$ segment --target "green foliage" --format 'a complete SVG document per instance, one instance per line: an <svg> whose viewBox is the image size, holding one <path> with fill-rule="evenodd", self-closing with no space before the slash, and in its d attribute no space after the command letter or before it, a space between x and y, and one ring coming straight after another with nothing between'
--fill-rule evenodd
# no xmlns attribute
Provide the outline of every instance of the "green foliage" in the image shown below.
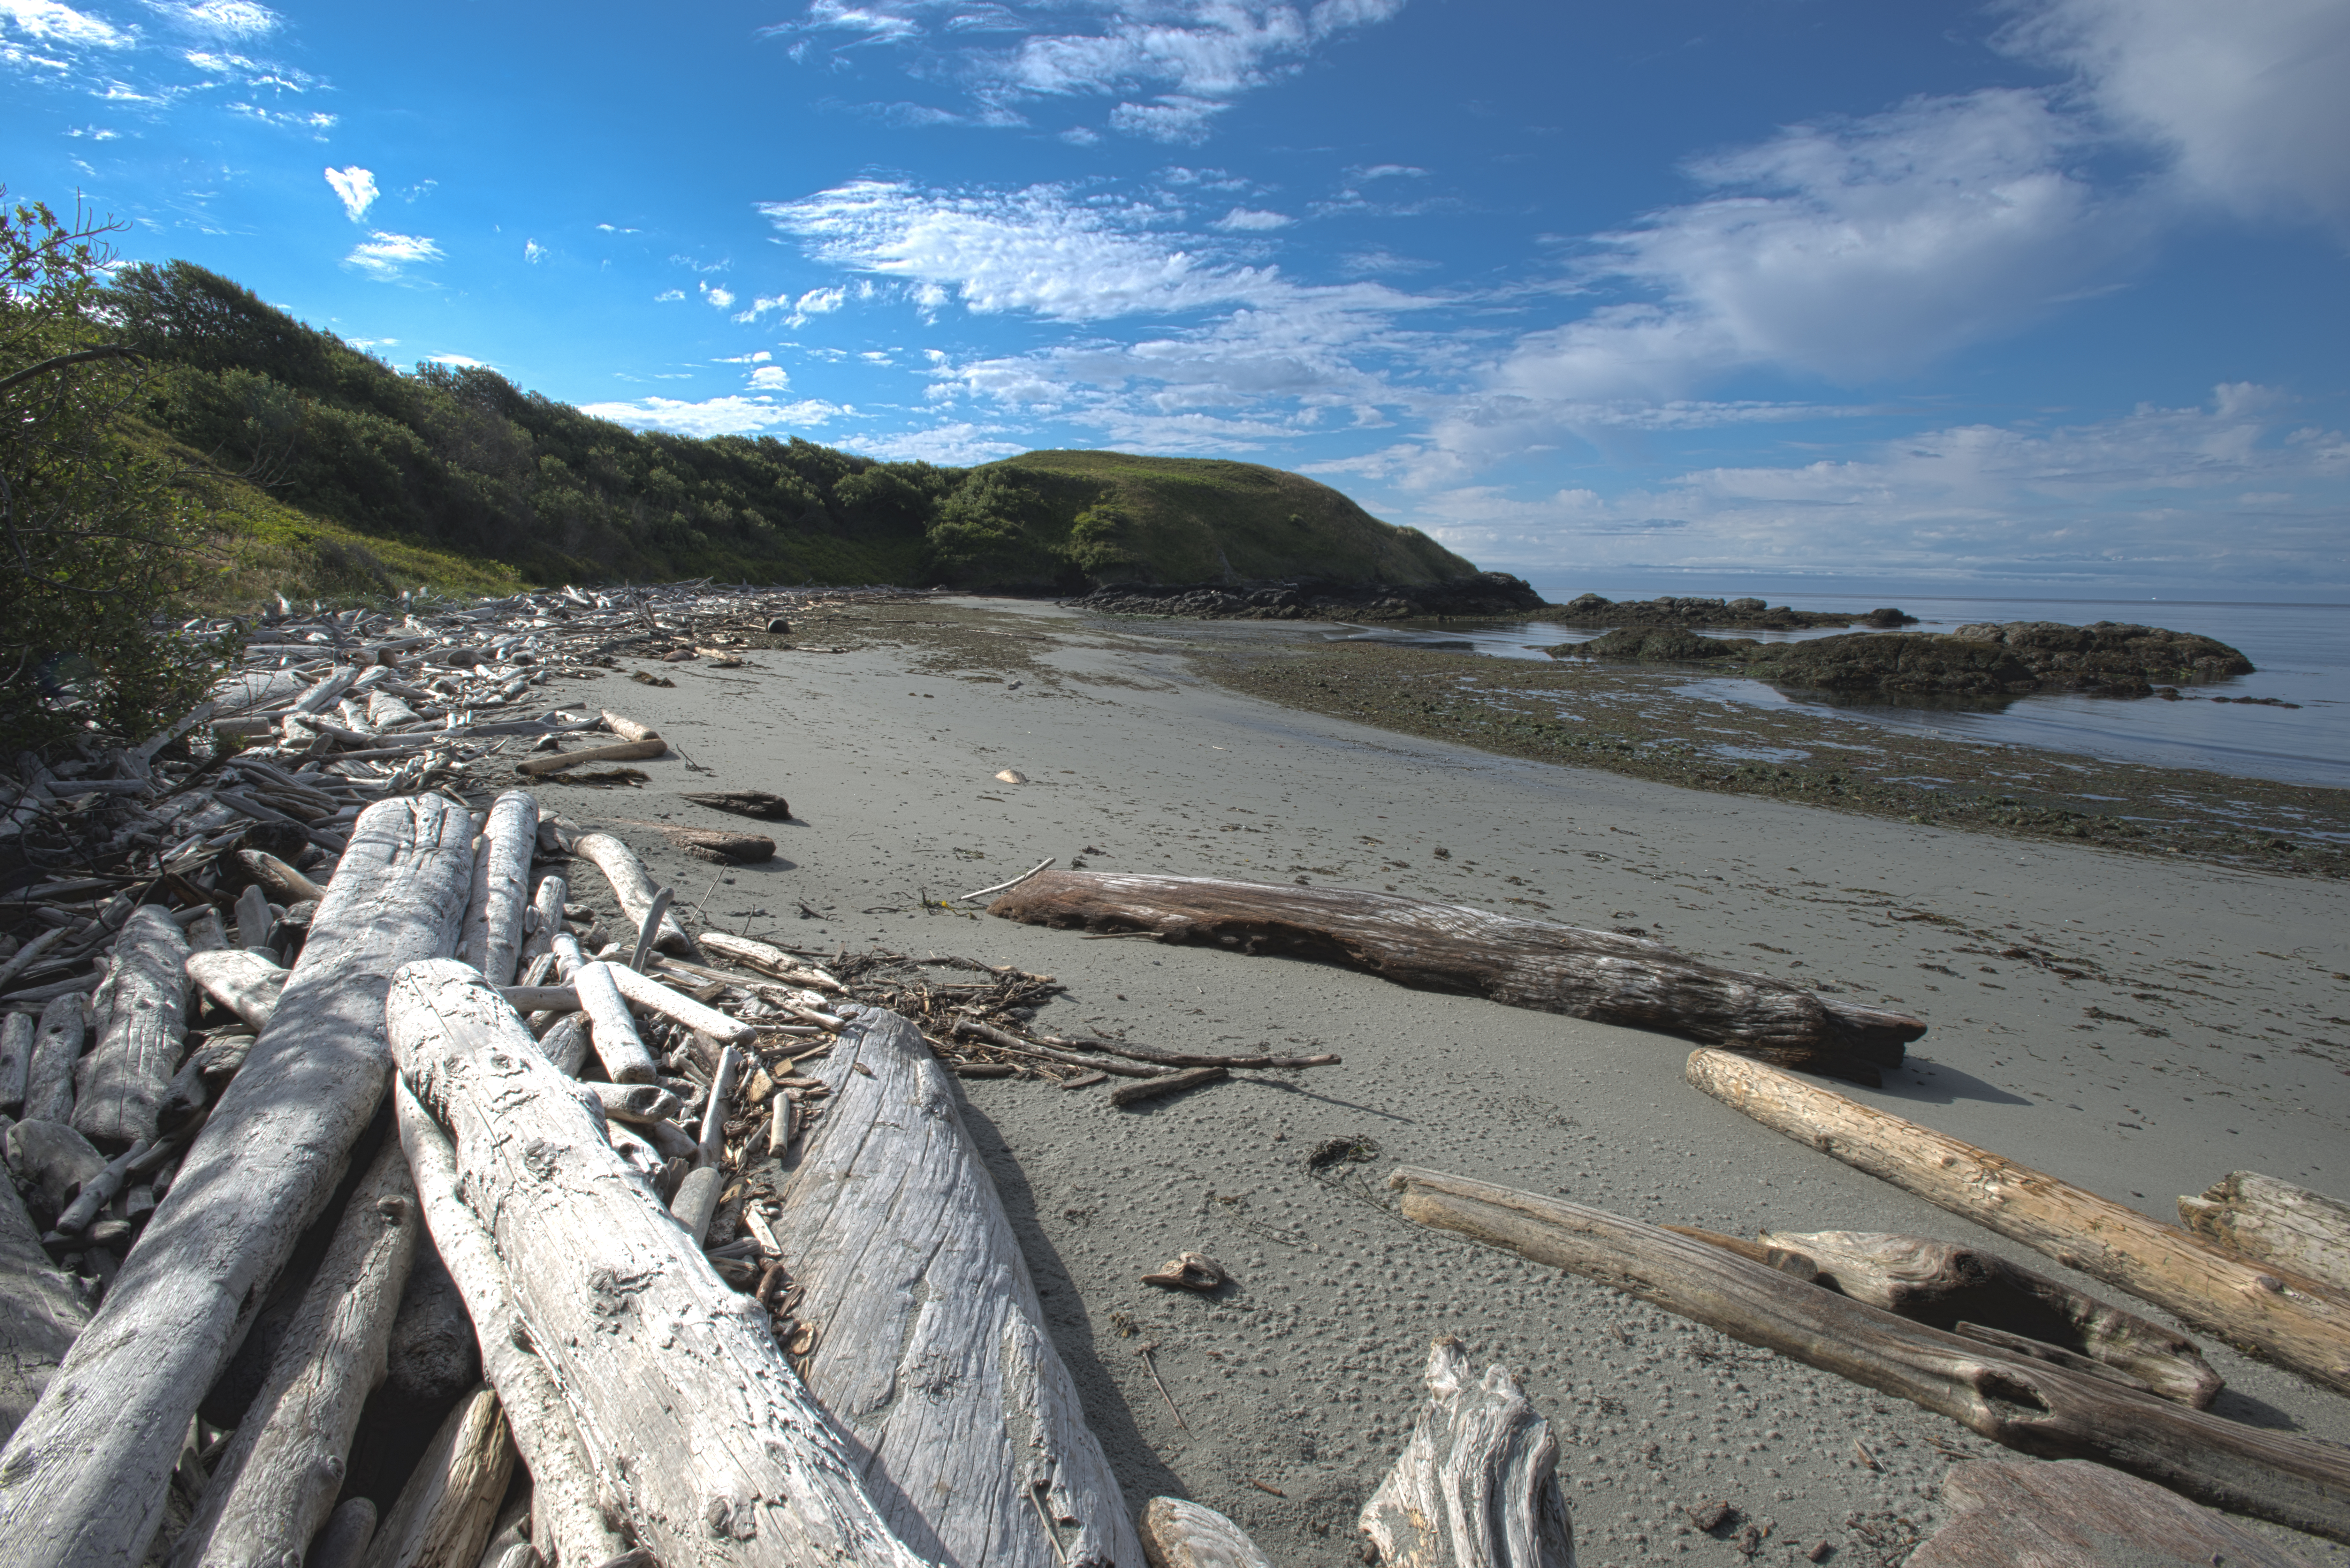
<svg viewBox="0 0 2350 1568"><path fill-rule="evenodd" d="M122 407L140 392L141 373L118 323L109 319L99 282L112 255L103 237L118 230L78 212L69 223L38 202L0 208L0 729L14 744L37 745L91 725L109 735L140 738L198 701L219 670L218 650L189 648L158 617L190 581L202 535L200 512L180 485L181 469L123 438Z"/></svg>

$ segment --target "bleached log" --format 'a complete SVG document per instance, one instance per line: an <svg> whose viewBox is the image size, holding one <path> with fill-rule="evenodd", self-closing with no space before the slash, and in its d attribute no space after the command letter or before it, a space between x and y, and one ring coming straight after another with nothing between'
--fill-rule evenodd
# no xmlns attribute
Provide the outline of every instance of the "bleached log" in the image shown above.
<svg viewBox="0 0 2350 1568"><path fill-rule="evenodd" d="M499 985L507 1002L520 1013L575 1012L580 1010L576 990L568 986L526 985Z"/></svg>
<svg viewBox="0 0 2350 1568"><path fill-rule="evenodd" d="M1360 1514L1357 1526L1378 1549L1378 1562L1391 1568L1574 1568L1572 1521L1556 1479L1557 1443L1507 1368L1495 1363L1477 1380L1458 1341L1447 1336L1434 1341L1425 1372L1430 1393L1407 1447Z"/></svg>
<svg viewBox="0 0 2350 1568"><path fill-rule="evenodd" d="M536 842L538 808L536 797L527 791L508 791L496 797L484 829L476 864L476 880L468 909L458 956L473 965L495 986L512 981L523 937L523 911L528 907L530 869Z"/></svg>
<svg viewBox="0 0 2350 1568"><path fill-rule="evenodd" d="M606 1083L582 1085L599 1100L608 1118L633 1123L671 1121L684 1106L677 1096L655 1084L626 1084Z"/></svg>
<svg viewBox="0 0 2350 1568"><path fill-rule="evenodd" d="M653 1083L659 1076L658 1065L645 1046L616 982L615 967L597 961L580 966L569 979L589 1024L589 1042L610 1079L616 1083Z"/></svg>
<svg viewBox="0 0 2350 1568"><path fill-rule="evenodd" d="M342 1486L349 1450L368 1395L384 1377L387 1344L421 1231L405 1155L395 1139L388 1138L349 1198L327 1253L280 1343L266 1380L213 1469L213 1480L170 1558L170 1568L245 1568L246 1564L283 1563L296 1559L328 1519Z"/></svg>
<svg viewBox="0 0 2350 1568"><path fill-rule="evenodd" d="M827 1116L804 1138L772 1228L806 1295L798 1314L823 1332L804 1365L810 1389L856 1435L858 1464L892 1528L919 1556L991 1568L1056 1568L1055 1548L1027 1491L1039 1481L1067 1563L1134 1563L1142 1559L1130 1514L1045 1325L1031 1278L992 1179L959 1115L957 1092L912 1023L888 1011L867 1009L815 1070L833 1091ZM958 1379L937 1378L938 1366L956 1366Z"/></svg>
<svg viewBox="0 0 2350 1568"><path fill-rule="evenodd" d="M568 897L567 879L559 875L548 875L541 879L530 903L529 930L525 939L518 957L517 972L539 956L552 951L555 938L564 930L563 907Z"/></svg>
<svg viewBox="0 0 2350 1568"><path fill-rule="evenodd" d="M2235 1171L2196 1198L2181 1196L2177 1202L2182 1223L2191 1231L2225 1251L2254 1263L2272 1265L2350 1294L2350 1205L2282 1180L2253 1171Z"/></svg>
<svg viewBox="0 0 2350 1568"><path fill-rule="evenodd" d="M515 1013L465 966L436 961L408 966L394 983L385 1016L403 1080L452 1137L463 1192L490 1231L529 1335L572 1411L583 1443L627 1508L640 1542L670 1568L856 1562L872 1568L914 1568L919 1560L890 1533L855 1475L846 1435L791 1372L758 1305L729 1288L682 1231L650 1208L568 1083L542 1058Z"/></svg>
<svg viewBox="0 0 2350 1568"><path fill-rule="evenodd" d="M2086 1460L2055 1462L1970 1461L1953 1466L1939 1484L1939 1503L1956 1515L1906 1559L1907 1568L2154 1568L2172 1563L2204 1568L2311 1568L2308 1560L2153 1484Z"/></svg>
<svg viewBox="0 0 2350 1568"><path fill-rule="evenodd" d="M611 835L593 833L581 836L573 844L573 853L594 863L605 877L630 925L641 926L657 890L642 863L627 844ZM660 951L691 955L695 952L694 945L672 914L663 918L655 945Z"/></svg>
<svg viewBox="0 0 2350 1568"><path fill-rule="evenodd" d="M724 1177L721 1169L705 1165L689 1171L681 1180L670 1204L670 1214L697 1246L705 1244L709 1228L718 1205Z"/></svg>
<svg viewBox="0 0 2350 1568"><path fill-rule="evenodd" d="M1742 1340L1918 1404L1997 1443L2047 1458L2085 1457L2155 1481L2199 1501L2341 1540L2350 1540L2350 1448L2241 1423L1904 1319L1723 1250L1596 1209L1443 1173L1402 1167L1389 1178L1406 1219L1514 1251L1534 1261L1584 1275Z"/></svg>
<svg viewBox="0 0 2350 1568"><path fill-rule="evenodd" d="M269 1024L290 971L278 965L271 956L245 950L224 948L217 950L190 953L184 961L185 972L197 987L243 1022L260 1031Z"/></svg>
<svg viewBox="0 0 2350 1568"><path fill-rule="evenodd" d="M1690 1056L1684 1075L1691 1084L1766 1126L2173 1313L2196 1325L2334 1388L2350 1394L2350 1303L2324 1286L2243 1262L2180 1229L1944 1134L1867 1106L1757 1063L1717 1051L1699 1050Z"/></svg>
<svg viewBox="0 0 2350 1568"><path fill-rule="evenodd" d="M657 731L649 726L609 710L602 710L599 716L607 729L625 742L640 742L656 741L662 739Z"/></svg>
<svg viewBox="0 0 2350 1568"><path fill-rule="evenodd" d="M724 1044L743 1044L755 1037L756 1028L668 987L650 976L621 965L606 965L609 979L629 1003L668 1018Z"/></svg>
<svg viewBox="0 0 2350 1568"><path fill-rule="evenodd" d="M286 905L322 899L324 888L291 865L277 857L263 851L245 849L238 851L238 857L255 878L255 884L265 888Z"/></svg>
<svg viewBox="0 0 2350 1568"><path fill-rule="evenodd" d="M189 954L183 933L166 909L148 904L134 909L117 940L109 983L112 999L93 1047L77 1066L74 1124L88 1138L121 1143L153 1139L159 1115L182 1055L189 985L185 966Z"/></svg>
<svg viewBox="0 0 2350 1568"><path fill-rule="evenodd" d="M584 1012L565 1014L556 1020L539 1041L541 1051L556 1069L567 1076L577 1077L589 1050L589 1024Z"/></svg>
<svg viewBox="0 0 2350 1568"><path fill-rule="evenodd" d="M54 997L46 1003L36 1028L21 1119L70 1123L75 1101L75 1069L88 1034L88 1004L87 995L77 991Z"/></svg>
<svg viewBox="0 0 2350 1568"><path fill-rule="evenodd" d="M1159 1496L1146 1504L1138 1529L1149 1568L1274 1568L1272 1563L1233 1521L1194 1501Z"/></svg>
<svg viewBox="0 0 2350 1568"><path fill-rule="evenodd" d="M647 760L660 757L668 749L663 742L656 739L643 742L628 742L588 747L575 752L543 754L527 758L516 763L516 771L534 777L556 774L585 763Z"/></svg>
<svg viewBox="0 0 2350 1568"><path fill-rule="evenodd" d="M1760 1240L1767 1246L1800 1252L1813 1261L1833 1286L1847 1296L1952 1333L1964 1322L2050 1344L2119 1371L2137 1385L2198 1409L2208 1407L2223 1384L2188 1337L1988 1252L1919 1237L1843 1231L1801 1233L1763 1232Z"/></svg>
<svg viewBox="0 0 2350 1568"><path fill-rule="evenodd" d="M384 993L399 964L452 951L471 885L471 820L445 798L419 794L380 803L363 812L274 1016L208 1120L91 1324L0 1458L0 1536L21 1568L138 1563L161 1518L168 1481L196 1406L214 1382L299 1237L328 1200L380 1100L390 1068L382 1040Z"/></svg>
<svg viewBox="0 0 2350 1568"><path fill-rule="evenodd" d="M394 1083L397 1126L435 1247L463 1300L475 1329L484 1379L497 1393L510 1432L533 1480L534 1539L558 1565L599 1564L628 1548L606 1516L602 1484L551 1374L533 1345L488 1230L459 1194L454 1147L403 1084Z"/></svg>
<svg viewBox="0 0 2350 1568"><path fill-rule="evenodd" d="M90 1311L78 1287L50 1260L15 1183L0 1176L0 1440L15 1429L33 1405L88 1322Z"/></svg>
<svg viewBox="0 0 2350 1568"><path fill-rule="evenodd" d="M187 940L192 953L223 950L229 947L225 928L217 909L207 907L186 929Z"/></svg>
<svg viewBox="0 0 2350 1568"><path fill-rule="evenodd" d="M0 1113L16 1114L21 1110L26 1093L36 1029L36 1020L30 1013L10 1012L0 1023Z"/></svg>
<svg viewBox="0 0 2350 1568"><path fill-rule="evenodd" d="M1483 996L1506 1004L1674 1034L1874 1085L1927 1028L1919 1019L1819 996L1770 977L1707 965L1656 941L1376 891L1139 874L1046 871L1021 881L988 906L989 914L1032 924L1156 933L1160 941L1219 945L1243 952L1284 954L1362 970L1403 985Z"/></svg>
<svg viewBox="0 0 2350 1568"><path fill-rule="evenodd" d="M20 1184L41 1200L36 1212L53 1218L67 1208L78 1187L100 1175L109 1162L83 1136L64 1122L27 1117L10 1126L4 1136L7 1164Z"/></svg>
<svg viewBox="0 0 2350 1568"><path fill-rule="evenodd" d="M511 1479L516 1451L495 1392L485 1386L460 1402L446 1418L375 1533L365 1560L365 1568L475 1568Z"/></svg>
<svg viewBox="0 0 2350 1568"><path fill-rule="evenodd" d="M839 981L823 969L773 945L713 929L700 939L706 949L789 982L844 995L846 989Z"/></svg>

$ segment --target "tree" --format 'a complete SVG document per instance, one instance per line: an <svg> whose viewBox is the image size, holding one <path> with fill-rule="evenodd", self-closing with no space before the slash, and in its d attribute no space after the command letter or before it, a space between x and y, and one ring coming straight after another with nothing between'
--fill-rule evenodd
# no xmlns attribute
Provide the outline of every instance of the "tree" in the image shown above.
<svg viewBox="0 0 2350 1568"><path fill-rule="evenodd" d="M41 202L8 206L0 189L0 730L16 744L39 744L80 729L136 739L184 712L218 677L215 651L192 647L157 619L197 568L202 517L172 463L141 452L125 431L123 409L139 389L140 355L103 305L99 286L114 254L105 237L123 228L78 209L68 223Z"/></svg>

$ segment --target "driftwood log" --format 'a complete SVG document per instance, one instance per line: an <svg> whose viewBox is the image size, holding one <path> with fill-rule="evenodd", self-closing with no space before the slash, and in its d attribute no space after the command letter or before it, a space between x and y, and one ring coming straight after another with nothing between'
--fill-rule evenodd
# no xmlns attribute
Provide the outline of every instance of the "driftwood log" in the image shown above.
<svg viewBox="0 0 2350 1568"><path fill-rule="evenodd" d="M234 1568L296 1560L330 1515L343 1485L348 1451L369 1394L383 1377L388 1343L401 1293L415 1257L420 1230L406 1158L396 1139L389 1138L353 1192L328 1251L279 1346L267 1379L213 1469L212 1481L170 1558L170 1568Z"/></svg>
<svg viewBox="0 0 2350 1568"><path fill-rule="evenodd" d="M758 790L732 790L714 792L681 792L680 798L712 809L762 820L788 820L791 814L787 801L782 796Z"/></svg>
<svg viewBox="0 0 2350 1568"><path fill-rule="evenodd" d="M90 1053L77 1065L74 1126L93 1140L126 1143L154 1138L161 1111L182 1053L189 986L185 965L190 955L183 934L167 909L148 904L132 911L117 941L107 988L112 994Z"/></svg>
<svg viewBox="0 0 2350 1568"><path fill-rule="evenodd" d="M655 741L662 739L657 731L637 721L609 710L602 710L599 717L607 729L625 742L639 742Z"/></svg>
<svg viewBox="0 0 2350 1568"><path fill-rule="evenodd" d="M554 1378L532 1344L489 1231L459 1193L454 1146L403 1084L394 1085L399 1135L416 1184L425 1223L475 1326L484 1377L496 1392L517 1450L533 1480L534 1541L557 1564L598 1564L628 1549L606 1516L600 1481Z"/></svg>
<svg viewBox="0 0 2350 1568"><path fill-rule="evenodd" d="M543 1056L515 1012L469 967L445 961L409 965L393 983L385 1011L390 1044L407 1087L452 1137L463 1198L490 1232L522 1321L572 1414L581 1440L635 1525L639 1542L669 1567L856 1562L875 1568L916 1568L919 1560L893 1537L859 1481L847 1435L794 1375L772 1335L766 1312L723 1281L683 1231L647 1202L595 1116Z"/></svg>
<svg viewBox="0 0 2350 1568"><path fill-rule="evenodd" d="M472 1568L479 1563L510 1480L516 1452L495 1392L485 1386L460 1402L450 1413L373 1535L364 1568Z"/></svg>
<svg viewBox="0 0 2350 1568"><path fill-rule="evenodd" d="M1233 1521L1211 1509L1187 1500L1154 1497L1143 1511L1139 1529L1145 1560L1151 1568L1274 1568L1271 1562Z"/></svg>
<svg viewBox="0 0 2350 1568"><path fill-rule="evenodd" d="M595 864L606 878L627 920L634 927L641 927L652 905L657 889L640 860L625 842L608 834L592 833L580 836L572 845L573 852ZM695 946L673 916L663 914L654 946L663 952L691 955Z"/></svg>
<svg viewBox="0 0 2350 1568"><path fill-rule="evenodd" d="M2173 1226L1992 1153L1724 1052L1701 1050L1691 1054L1684 1072L1689 1082L1755 1119L1825 1153L2165 1309L2197 1326L2342 1392L2350 1392L2350 1305L2324 1286L2245 1262Z"/></svg>
<svg viewBox="0 0 2350 1568"><path fill-rule="evenodd" d="M186 973L195 985L233 1014L257 1031L267 1028L289 972L264 954L240 949L224 949L191 953L184 961Z"/></svg>
<svg viewBox="0 0 2350 1568"><path fill-rule="evenodd" d="M659 738L639 742L623 742L584 748L578 751L544 754L527 758L515 764L517 772L533 777L551 774L589 763L619 762L645 760L660 757L669 749Z"/></svg>
<svg viewBox="0 0 2350 1568"><path fill-rule="evenodd" d="M1850 1297L1950 1332L1968 1334L1967 1324L2050 1345L2120 1373L2137 1386L2199 1409L2207 1408L2223 1385L2191 1341L2181 1334L1988 1252L1920 1237L1845 1231L1801 1233L1763 1232L1762 1243L1810 1258L1826 1283Z"/></svg>
<svg viewBox="0 0 2350 1568"><path fill-rule="evenodd" d="M55 1266L41 1243L39 1234L14 1182L0 1175L0 1439L13 1430L31 1408L89 1318L89 1308L73 1281Z"/></svg>
<svg viewBox="0 0 2350 1568"><path fill-rule="evenodd" d="M497 796L487 816L476 854L475 877L457 955L478 969L494 986L512 981L524 935L523 918L529 900L531 866L536 845L538 808L536 797L527 791L508 791Z"/></svg>
<svg viewBox="0 0 2350 1568"><path fill-rule="evenodd" d="M1052 1343L1028 1271L992 1179L959 1116L957 1093L916 1027L893 1012L868 1008L815 1072L833 1091L826 1116L804 1140L773 1228L805 1299L797 1313L824 1330L805 1363L808 1387L855 1437L858 1465L890 1527L919 1557L978 1568L1026 1568L1139 1563L1142 1552L1114 1474L1085 1420L1076 1386Z"/></svg>
<svg viewBox="0 0 2350 1568"><path fill-rule="evenodd" d="M89 1002L85 993L68 992L50 999L44 1007L36 1031L21 1119L66 1123L71 1120L75 1098L75 1070L88 1032Z"/></svg>
<svg viewBox="0 0 2350 1568"><path fill-rule="evenodd" d="M714 929L704 932L701 940L706 949L787 982L838 994L846 991L840 981L821 968L770 944Z"/></svg>
<svg viewBox="0 0 2350 1568"><path fill-rule="evenodd" d="M304 1231L328 1202L387 1082L383 1010L391 971L403 962L452 951L472 881L471 819L442 796L423 794L379 803L363 812L274 1016L211 1116L73 1352L0 1456L0 1536L22 1568L138 1563L161 1520L169 1480L193 1415Z"/></svg>
<svg viewBox="0 0 2350 1568"><path fill-rule="evenodd" d="M1957 1514L1907 1558L1907 1568L2159 1568L2166 1564L2192 1564L2196 1568L2313 1568L2306 1559L2282 1552L2268 1541L2158 1486L2084 1459L2055 1462L1970 1461L1954 1466L1939 1484L1940 1501Z"/></svg>
<svg viewBox="0 0 2350 1568"><path fill-rule="evenodd" d="M31 1013L11 1012L0 1019L0 1114L16 1114L21 1110L28 1081L36 1024Z"/></svg>
<svg viewBox="0 0 2350 1568"><path fill-rule="evenodd" d="M756 1028L668 987L646 974L619 964L603 965L610 982L631 1006L661 1015L725 1044L740 1044L755 1037Z"/></svg>
<svg viewBox="0 0 2350 1568"><path fill-rule="evenodd" d="M2235 1422L1912 1322L1712 1246L1596 1209L1441 1173L1402 1167L1389 1179L1403 1194L1400 1212L1415 1222L1460 1233L1611 1285L1651 1304L1946 1416L1994 1442L2046 1458L2087 1458L2160 1483L2199 1501L2340 1540L2350 1540L2350 1448Z"/></svg>
<svg viewBox="0 0 2350 1568"><path fill-rule="evenodd" d="M2350 1205L2259 1172L2236 1170L2196 1198L2181 1196L2177 1202L2181 1220L2190 1231L2225 1251L2257 1264L2273 1265L2350 1295Z"/></svg>
<svg viewBox="0 0 2350 1568"><path fill-rule="evenodd" d="M773 859L777 849L774 839L764 836L682 827L664 829L668 840L695 857L718 864L758 864Z"/></svg>
<svg viewBox="0 0 2350 1568"><path fill-rule="evenodd" d="M613 1083L653 1083L659 1075L659 1067L641 1040L626 1002L617 985L614 967L598 961L581 964L568 977L588 1023L588 1040ZM557 943L560 953L567 937Z"/></svg>
<svg viewBox="0 0 2350 1568"><path fill-rule="evenodd" d="M1649 940L1372 891L1160 876L1047 870L1023 880L989 906L990 914L1027 923L1103 931L1153 931L1161 941L1219 945L1244 952L1282 954L1359 969L1415 988L1470 993L1509 1004L1616 1024L1657 1030L1756 1054L1768 1061L1875 1084L1927 1026L1914 1018L1818 997L1779 981L1705 964Z"/></svg>
<svg viewBox="0 0 2350 1568"><path fill-rule="evenodd" d="M1434 1342L1425 1373L1430 1393L1407 1447L1360 1514L1359 1526L1386 1568L1574 1568L1573 1524L1556 1478L1557 1443L1508 1369L1495 1363L1478 1379L1458 1342L1448 1337Z"/></svg>

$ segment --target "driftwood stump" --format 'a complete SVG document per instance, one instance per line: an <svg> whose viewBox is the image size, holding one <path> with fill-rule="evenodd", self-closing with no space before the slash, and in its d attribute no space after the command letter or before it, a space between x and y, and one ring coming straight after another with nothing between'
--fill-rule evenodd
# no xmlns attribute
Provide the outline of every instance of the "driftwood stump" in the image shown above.
<svg viewBox="0 0 2350 1568"><path fill-rule="evenodd" d="M1187 1500L1158 1496L1145 1507L1139 1528L1146 1562L1153 1568L1273 1568L1272 1564L1237 1524L1219 1512Z"/></svg>
<svg viewBox="0 0 2350 1568"><path fill-rule="evenodd" d="M858 1439L859 1469L891 1528L917 1555L970 1568L1027 1568L1139 1563L1142 1552L1116 1479L1085 1420L1074 1383L1053 1345L1023 1257L993 1184L958 1115L956 1091L914 1025L894 1013L868 1008L816 1071L833 1091L825 1118L804 1143L774 1227L795 1282L807 1291L798 1314L824 1330L805 1365L810 1389ZM1031 1496L1032 1488L1053 1519L1050 1536Z"/></svg>
<svg viewBox="0 0 2350 1568"><path fill-rule="evenodd" d="M2229 1568L2312 1568L2307 1560L2281 1551L2265 1540L2149 1482L2081 1459L2053 1463L1973 1461L1955 1465L1940 1483L1941 1501L1958 1514L1907 1558L1907 1568L2159 1568L2163 1564L2225 1565Z"/></svg>
<svg viewBox="0 0 2350 1568"><path fill-rule="evenodd" d="M714 792L681 792L680 798L718 811L764 820L787 820L790 816L790 807L785 798L768 792L754 790L732 790Z"/></svg>
<svg viewBox="0 0 2350 1568"><path fill-rule="evenodd" d="M1704 964L1654 941L1378 892L1161 876L1046 871L1024 879L989 906L990 914L1027 923L1107 931L1156 931L1162 941L1217 945L1245 952L1284 954L1360 970L1416 988L1470 993L1512 1005L1627 1026L1656 1030L1748 1053L1772 1062L1876 1084L1927 1026L1914 1018L1818 997L1779 981Z"/></svg>
<svg viewBox="0 0 2350 1568"><path fill-rule="evenodd" d="M2181 1196L2177 1202L2182 1223L2197 1235L2229 1252L2255 1263L2273 1266L2332 1287L2350 1297L2350 1205L2259 1172L2236 1170L2196 1198Z"/></svg>
<svg viewBox="0 0 2350 1568"><path fill-rule="evenodd" d="M1575 1568L1572 1521L1555 1475L1557 1447L1545 1420L1535 1413L1514 1377L1497 1363L1478 1380L1458 1342L1448 1337L1434 1342L1425 1375L1430 1394L1405 1450L1362 1511L1358 1526L1377 1550L1377 1562L1390 1568Z"/></svg>

